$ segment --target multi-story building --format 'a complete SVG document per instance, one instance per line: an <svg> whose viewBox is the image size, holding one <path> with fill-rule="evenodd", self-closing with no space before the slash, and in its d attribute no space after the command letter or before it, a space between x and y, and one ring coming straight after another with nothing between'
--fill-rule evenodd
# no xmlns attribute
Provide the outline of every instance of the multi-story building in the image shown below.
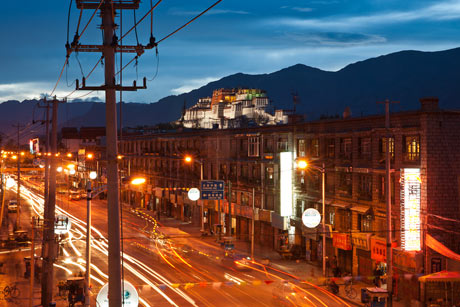
<svg viewBox="0 0 460 307"><path fill-rule="evenodd" d="M122 167L134 174L142 174L148 177L148 185L139 189L124 191L123 199L139 205L139 198L152 209L174 217L200 223L200 206L205 208L208 226L218 222L217 205L216 201L189 201L183 188L199 187L200 162L204 169L204 179L221 179L232 185L220 207L226 218L230 207L232 214L231 228L239 239L250 240L251 220L255 219L255 245L278 249L283 245L295 246L305 260L320 263L322 258L322 236L326 235L326 254L329 259L336 255L341 271L361 276L371 276L376 265L382 266L385 271L387 226L385 176L386 142L389 142L391 162L391 234L393 250L394 272L402 279L405 273L430 273L446 269L460 270L460 263L454 260L460 253L460 242L457 237L460 215L460 112L439 110L437 98L421 99L421 108L416 111L392 113L388 139L384 116L318 120L297 124L259 127L244 129L206 130L149 135L126 138L120 143L120 151L124 156ZM327 230L306 228L301 221L302 213L308 208L316 208L324 215ZM313 169L297 170L295 161L305 158L312 165L325 165L326 211L322 213L321 199L321 174ZM280 201L280 190L286 186L292 186L292 201ZM188 153L199 162L188 166L182 158ZM280 155L288 158L289 167L280 168ZM418 282L415 277L412 296L418 298ZM225 218L225 225L230 228L230 222Z"/></svg>
<svg viewBox="0 0 460 307"><path fill-rule="evenodd" d="M266 92L259 89L218 89L213 92L212 97L201 98L195 105L186 110L179 122L186 128L200 128L209 129L218 128L223 129L241 127L247 125L251 121L257 125L267 125L284 124L288 122L288 115L285 111L281 110L272 111Z"/></svg>

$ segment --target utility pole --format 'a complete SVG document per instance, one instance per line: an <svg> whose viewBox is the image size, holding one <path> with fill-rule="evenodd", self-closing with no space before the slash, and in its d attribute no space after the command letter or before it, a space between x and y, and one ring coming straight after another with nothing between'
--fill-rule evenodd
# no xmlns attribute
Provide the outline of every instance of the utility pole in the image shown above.
<svg viewBox="0 0 460 307"><path fill-rule="evenodd" d="M254 230L255 224L255 188L253 188L252 198L252 224L251 241L251 259L254 260L254 238L255 228Z"/></svg>
<svg viewBox="0 0 460 307"><path fill-rule="evenodd" d="M121 269L120 220L119 187L118 184L118 170L117 127L116 100L116 90L123 91L133 91L146 88L146 78L143 79L143 86L138 87L134 81L133 86L126 86L115 84L115 52L128 52L140 55L144 52L144 49L151 49L157 46L154 41L146 46L139 45L135 46L119 45L119 41L115 33L116 26L114 18L117 10L130 9L138 9L140 1L136 0L130 1L114 1L104 0L100 3L90 0L77 0L77 9L84 9L101 10L103 37L103 45L83 45L76 41L66 48L69 56L73 51L84 52L102 52L105 60L105 84L102 86L86 86L86 82L83 77L81 88L77 79L76 81L76 90L104 90L106 102L106 136L107 144L106 148L107 172L107 185L108 189L107 196L108 218L108 255L109 283L108 298L111 306L121 307L122 303Z"/></svg>
<svg viewBox="0 0 460 307"><path fill-rule="evenodd" d="M50 161L49 178L48 201L45 205L45 217L44 215L45 222L43 238L44 244L43 259L42 292L42 306L49 306L52 301L54 287L53 282L54 269L53 265L56 258L56 246L54 228L55 215L56 197L56 175L57 161L56 157L57 153L57 115L58 103L64 103L67 101L58 101L55 97L52 101L52 117L51 140L51 152Z"/></svg>
<svg viewBox="0 0 460 307"><path fill-rule="evenodd" d="M90 284L90 274L91 270L90 266L91 262L91 211L92 189L92 185L91 180L88 180L86 184L87 196L87 210L86 245L86 260L85 283L85 306L90 306L90 298L89 294Z"/></svg>
<svg viewBox="0 0 460 307"><path fill-rule="evenodd" d="M228 180L228 206L229 210L228 215L227 234L227 236L232 236L232 190L232 184L230 180Z"/></svg>
<svg viewBox="0 0 460 307"><path fill-rule="evenodd" d="M21 213L20 206L20 156L21 158L20 151L20 138L19 136L20 132L20 128L24 127L25 126L19 124L12 126L16 128L17 128L17 208L16 225L16 229L20 229L20 211Z"/></svg>
<svg viewBox="0 0 460 307"><path fill-rule="evenodd" d="M34 282L35 276L35 229L38 223L38 219L34 216L32 216L31 239L31 270L30 281L29 302L29 307L32 307L33 305Z"/></svg>
<svg viewBox="0 0 460 307"><path fill-rule="evenodd" d="M392 246L392 236L391 203L391 166L390 143L391 136L390 125L390 116L389 107L390 103L400 103L398 102L390 102L388 99L383 102L377 102L385 104L385 117L386 139L386 166L385 187L386 185L385 194L386 200L387 222L387 232L386 230L387 238L386 237L387 244L386 256L387 262L387 283L388 299L387 306L390 307L392 306L393 285L392 281L393 271Z"/></svg>

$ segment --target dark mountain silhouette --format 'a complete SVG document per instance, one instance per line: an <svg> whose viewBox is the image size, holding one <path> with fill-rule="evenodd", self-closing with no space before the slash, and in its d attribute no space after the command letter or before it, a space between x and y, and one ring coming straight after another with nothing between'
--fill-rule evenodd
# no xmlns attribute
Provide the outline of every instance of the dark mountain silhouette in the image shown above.
<svg viewBox="0 0 460 307"><path fill-rule="evenodd" d="M434 52L402 51L350 64L337 72L326 71L299 64L268 74L251 75L239 73L228 76L187 93L165 97L154 103L127 103L123 105L123 126L153 125L160 122L174 121L180 117L184 101L188 107L194 105L199 98L211 95L213 90L218 88L249 87L265 89L276 109L293 109L292 93L296 91L301 101L296 107L298 113L307 115L307 119L316 119L323 115L341 114L348 105L354 116L382 113L384 109L375 102L387 99L400 101L399 105L392 105L392 111L419 109L418 99L427 96L435 96L440 98L440 107L444 109L459 109L460 87L460 47L450 50ZM105 108L102 102L72 102L60 107L59 116L61 125L72 126L98 126L103 125ZM32 120L33 106L37 101L8 101L0 104L0 131L5 132L11 130L11 125L20 122L24 123ZM44 110L35 109L36 116Z"/></svg>

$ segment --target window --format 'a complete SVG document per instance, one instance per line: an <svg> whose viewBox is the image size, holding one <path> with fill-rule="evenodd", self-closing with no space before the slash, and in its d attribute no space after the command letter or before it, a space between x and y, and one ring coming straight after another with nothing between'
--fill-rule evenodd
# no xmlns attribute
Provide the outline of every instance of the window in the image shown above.
<svg viewBox="0 0 460 307"><path fill-rule="evenodd" d="M305 157L306 153L306 144L304 139L299 139L298 142L297 151L297 155L300 157Z"/></svg>
<svg viewBox="0 0 460 307"><path fill-rule="evenodd" d="M364 200L372 200L372 176L370 175L359 175L358 180L358 198Z"/></svg>
<svg viewBox="0 0 460 307"><path fill-rule="evenodd" d="M339 175L339 179L338 186L339 192L341 196L351 197L352 195L352 173L340 172Z"/></svg>
<svg viewBox="0 0 460 307"><path fill-rule="evenodd" d="M349 159L351 159L352 155L352 139L350 138L342 138L341 141L340 153L342 158Z"/></svg>
<svg viewBox="0 0 460 307"><path fill-rule="evenodd" d="M371 138L367 137L365 138L359 138L359 153L361 158L369 158L371 155Z"/></svg>
<svg viewBox="0 0 460 307"><path fill-rule="evenodd" d="M264 142L264 152L267 153L273 153L273 140L271 139L265 139Z"/></svg>
<svg viewBox="0 0 460 307"><path fill-rule="evenodd" d="M404 156L404 160L410 162L414 162L419 161L420 153L420 143L419 136L408 136L404 137L404 151L405 155Z"/></svg>
<svg viewBox="0 0 460 307"><path fill-rule="evenodd" d="M246 207L249 203L249 197L247 193L242 192L241 195L241 203L242 205L246 205Z"/></svg>
<svg viewBox="0 0 460 307"><path fill-rule="evenodd" d="M249 137L248 142L248 156L251 157L258 157L259 155L259 137Z"/></svg>
<svg viewBox="0 0 460 307"><path fill-rule="evenodd" d="M381 162L385 161L386 155L386 143L387 138L381 138L380 141L380 148L381 158ZM395 153L394 142L394 138L389 138L390 154L391 159L393 162Z"/></svg>
<svg viewBox="0 0 460 307"><path fill-rule="evenodd" d="M360 231L367 232L372 232L372 216L370 215L366 215L361 218L361 227ZM362 215L357 215L360 216Z"/></svg>
<svg viewBox="0 0 460 307"><path fill-rule="evenodd" d="M320 152L319 149L319 139L317 138L315 138L310 140L310 155L313 157L319 157Z"/></svg>
<svg viewBox="0 0 460 307"><path fill-rule="evenodd" d="M327 158L334 158L335 156L335 139L327 139L326 143L327 145Z"/></svg>
<svg viewBox="0 0 460 307"><path fill-rule="evenodd" d="M279 152L289 151L288 150L288 142L287 138L279 138L277 146Z"/></svg>

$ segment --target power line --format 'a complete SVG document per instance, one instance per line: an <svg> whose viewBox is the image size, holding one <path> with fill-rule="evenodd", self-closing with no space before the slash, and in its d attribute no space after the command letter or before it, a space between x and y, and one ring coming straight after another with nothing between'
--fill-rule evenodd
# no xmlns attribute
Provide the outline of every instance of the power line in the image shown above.
<svg viewBox="0 0 460 307"><path fill-rule="evenodd" d="M218 0L212 5L208 8L193 18L182 26L177 29L166 36L158 41L157 44L158 44L170 37L187 26L188 25L200 17L218 4L223 0Z"/></svg>
<svg viewBox="0 0 460 307"><path fill-rule="evenodd" d="M118 40L119 41L128 35L132 30L136 28L138 24L140 24L155 8L163 1L161 0L160 0L152 7L151 8L138 22L136 22L134 26L128 30L125 34L121 36Z"/></svg>

